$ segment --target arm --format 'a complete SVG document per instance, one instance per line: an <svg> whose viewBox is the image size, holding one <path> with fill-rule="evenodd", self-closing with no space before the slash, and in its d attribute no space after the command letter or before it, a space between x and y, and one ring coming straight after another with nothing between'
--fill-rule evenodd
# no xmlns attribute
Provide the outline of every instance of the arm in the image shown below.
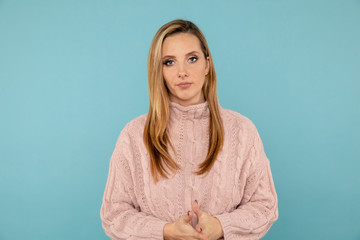
<svg viewBox="0 0 360 240"><path fill-rule="evenodd" d="M125 127L118 140L110 161L109 173L102 203L100 215L105 232L112 240L127 239L163 239L163 229L166 222L152 216L147 215L143 212L141 212L139 207L135 207L137 202L133 194L134 184L131 175L131 171L129 166L129 162L132 158L130 140L128 136L124 133Z"/></svg>
<svg viewBox="0 0 360 240"><path fill-rule="evenodd" d="M215 216L221 223L224 235L224 239L246 239L246 240L262 238L270 228L273 223L277 220L278 216L277 199L269 163L264 151L262 142L254 126L255 130L253 144L249 151L248 158L247 160L252 162L251 163L244 190L244 197L237 207L233 212L226 213Z"/></svg>

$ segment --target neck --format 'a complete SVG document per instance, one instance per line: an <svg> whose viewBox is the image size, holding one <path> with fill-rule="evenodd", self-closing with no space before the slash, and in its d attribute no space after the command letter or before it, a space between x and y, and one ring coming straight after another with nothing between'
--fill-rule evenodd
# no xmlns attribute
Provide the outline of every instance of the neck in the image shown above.
<svg viewBox="0 0 360 240"><path fill-rule="evenodd" d="M170 121L184 119L207 119L211 116L210 115L208 104L205 100L204 102L197 104L186 106L181 105L175 102L170 102Z"/></svg>
<svg viewBox="0 0 360 240"><path fill-rule="evenodd" d="M195 99L185 100L177 99L179 98L170 97L170 101L178 104L185 107L189 106L194 105L200 104L205 102L205 99L203 94L202 94L200 95L199 96L199 97Z"/></svg>

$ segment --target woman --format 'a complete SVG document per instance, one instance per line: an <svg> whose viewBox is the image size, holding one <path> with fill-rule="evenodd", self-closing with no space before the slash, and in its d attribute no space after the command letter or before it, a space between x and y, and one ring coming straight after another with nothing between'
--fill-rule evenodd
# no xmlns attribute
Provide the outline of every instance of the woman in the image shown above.
<svg viewBox="0 0 360 240"><path fill-rule="evenodd" d="M219 106L216 93L216 75L210 52L204 36L197 26L190 21L174 20L161 27L156 34L151 45L148 61L148 78L150 105L148 114L138 117L127 124L121 133L110 161L109 174L101 209L102 225L107 235L114 239L258 239L264 236L272 224L278 217L277 198L270 170L269 162L264 152L262 143L255 127L247 118L235 112L223 109Z"/></svg>

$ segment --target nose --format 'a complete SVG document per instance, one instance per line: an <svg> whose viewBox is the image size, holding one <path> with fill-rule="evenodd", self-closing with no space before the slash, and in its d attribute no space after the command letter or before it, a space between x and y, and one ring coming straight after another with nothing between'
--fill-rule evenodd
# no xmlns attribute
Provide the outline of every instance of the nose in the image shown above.
<svg viewBox="0 0 360 240"><path fill-rule="evenodd" d="M185 64L179 64L178 73L178 77L184 79L182 78L188 77L188 74L185 66L183 65Z"/></svg>
<svg viewBox="0 0 360 240"><path fill-rule="evenodd" d="M179 73L178 77L181 78L189 77L188 76L186 72L179 72Z"/></svg>

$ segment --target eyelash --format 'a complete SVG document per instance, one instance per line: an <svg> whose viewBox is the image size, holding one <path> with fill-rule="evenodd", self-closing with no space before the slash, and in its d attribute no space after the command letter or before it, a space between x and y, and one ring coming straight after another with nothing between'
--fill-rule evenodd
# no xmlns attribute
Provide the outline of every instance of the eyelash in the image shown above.
<svg viewBox="0 0 360 240"><path fill-rule="evenodd" d="M171 66L174 62L173 60L166 60L163 64L167 66ZM187 60L189 61L190 59L190 63L193 63L197 61L198 59L198 57L194 56L195 57L191 57Z"/></svg>
<svg viewBox="0 0 360 240"><path fill-rule="evenodd" d="M189 59L189 60L192 59L194 60L190 62L196 62L198 59L199 58L195 56L190 58Z"/></svg>
<svg viewBox="0 0 360 240"><path fill-rule="evenodd" d="M164 63L164 65L169 66L173 65L169 63L173 63L175 61L171 60L166 60Z"/></svg>

